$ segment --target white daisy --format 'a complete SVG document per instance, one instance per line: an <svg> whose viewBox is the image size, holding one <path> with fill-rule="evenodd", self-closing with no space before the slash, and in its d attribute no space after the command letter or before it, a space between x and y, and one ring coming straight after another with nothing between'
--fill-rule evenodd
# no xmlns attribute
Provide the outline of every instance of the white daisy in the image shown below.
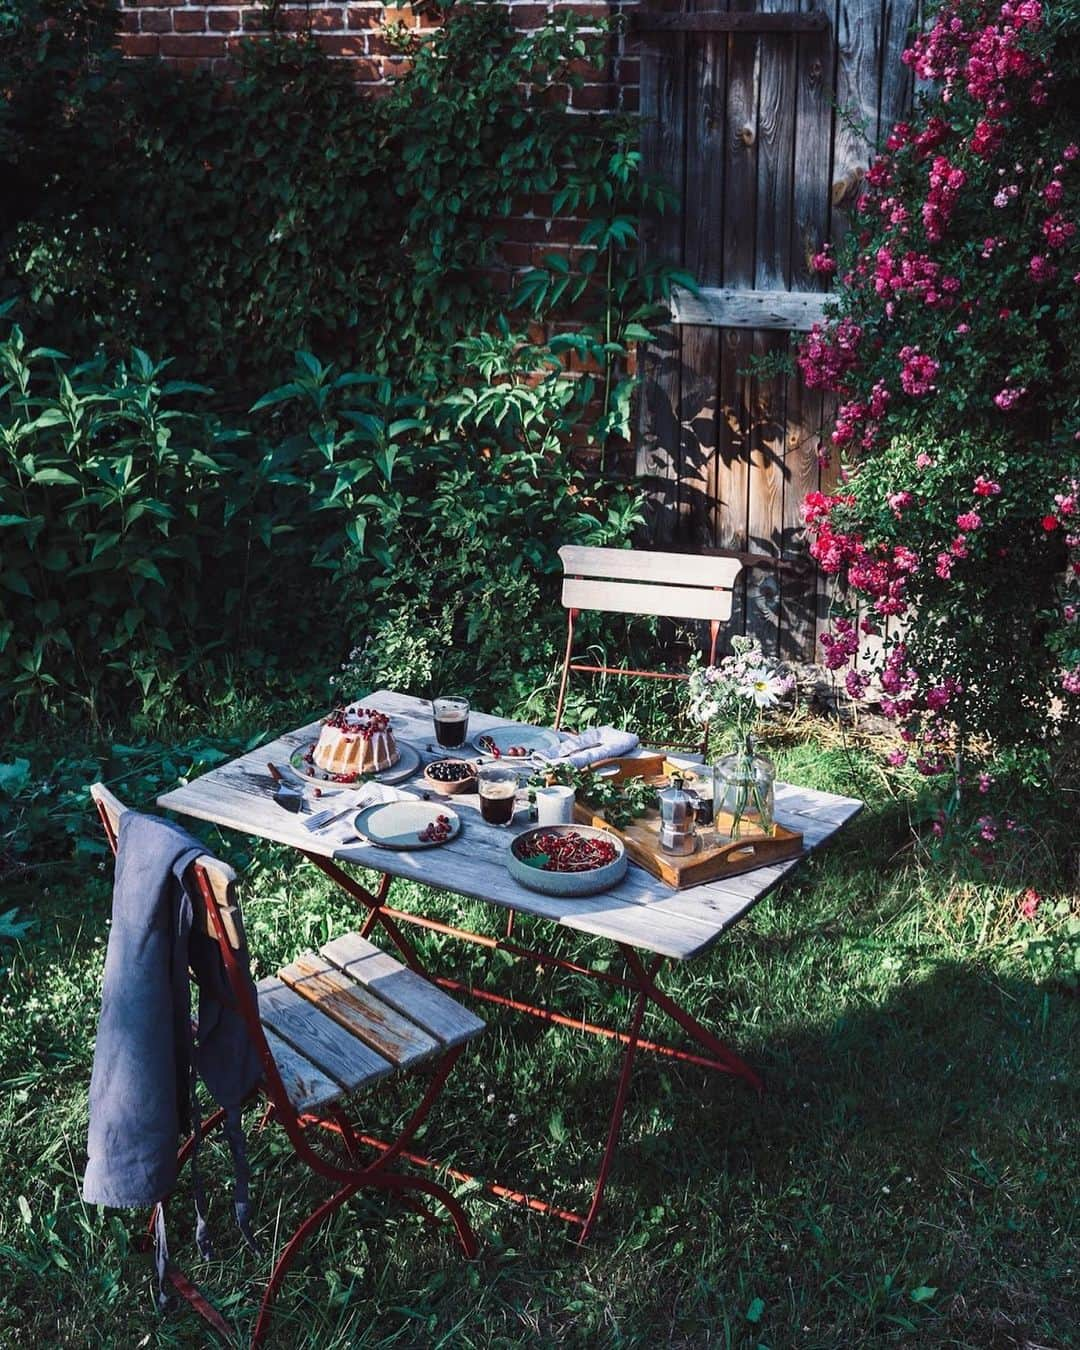
<svg viewBox="0 0 1080 1350"><path fill-rule="evenodd" d="M776 675L770 674L768 670L763 668L750 672L749 681L750 689L755 705L760 708L772 707L784 691L783 681Z"/></svg>

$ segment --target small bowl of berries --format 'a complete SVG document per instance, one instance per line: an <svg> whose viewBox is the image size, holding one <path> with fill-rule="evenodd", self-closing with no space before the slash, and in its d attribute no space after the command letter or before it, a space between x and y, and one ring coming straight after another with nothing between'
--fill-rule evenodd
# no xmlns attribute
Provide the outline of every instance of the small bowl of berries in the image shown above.
<svg viewBox="0 0 1080 1350"><path fill-rule="evenodd" d="M449 758L442 758L432 762L425 767L423 775L425 786L443 795L453 795L461 793L477 791L476 765L468 760Z"/></svg>
<svg viewBox="0 0 1080 1350"><path fill-rule="evenodd" d="M562 896L588 895L608 889L622 880L627 870L628 860L622 841L605 830L583 825L556 825L530 829L515 838L507 852L507 866L512 876L523 885L548 894Z"/></svg>

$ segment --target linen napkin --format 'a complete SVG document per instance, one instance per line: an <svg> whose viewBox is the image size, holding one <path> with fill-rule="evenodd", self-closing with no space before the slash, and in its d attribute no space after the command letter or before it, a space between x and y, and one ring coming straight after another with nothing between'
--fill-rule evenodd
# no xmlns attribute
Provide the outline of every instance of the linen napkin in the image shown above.
<svg viewBox="0 0 1080 1350"><path fill-rule="evenodd" d="M314 837L321 841L330 843L337 847L362 848L371 846L367 840L357 836L354 823L356 814L370 805L417 799L417 792L371 781L358 794L357 806L348 815L316 832Z"/></svg>
<svg viewBox="0 0 1080 1350"><path fill-rule="evenodd" d="M560 747L558 755L550 756L537 756L552 764L568 763L578 768L584 768L599 761L628 754L637 748L640 742L636 734L607 725L602 727L589 729L576 736L567 737Z"/></svg>

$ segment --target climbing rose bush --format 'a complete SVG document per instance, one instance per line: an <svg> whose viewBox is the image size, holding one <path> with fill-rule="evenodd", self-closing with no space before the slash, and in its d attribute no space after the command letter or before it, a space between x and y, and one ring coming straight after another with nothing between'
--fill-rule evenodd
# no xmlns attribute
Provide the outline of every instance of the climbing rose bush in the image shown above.
<svg viewBox="0 0 1080 1350"><path fill-rule="evenodd" d="M824 245L815 265L836 278L827 321L810 332L797 357L806 383L835 394L835 412L821 451L837 461L837 489L808 496L803 510L814 556L824 572L838 576L850 603L822 640L826 662L858 699L876 674L886 713L896 719L922 773L946 771L958 737L987 736L1002 745L1044 740L1050 725L1075 732L1080 701L1080 341L1075 340L1080 316L1080 5L945 0L903 57L920 81L934 82L910 121L894 125L865 179L852 230L837 254ZM854 657L870 636L883 638L876 667Z"/></svg>

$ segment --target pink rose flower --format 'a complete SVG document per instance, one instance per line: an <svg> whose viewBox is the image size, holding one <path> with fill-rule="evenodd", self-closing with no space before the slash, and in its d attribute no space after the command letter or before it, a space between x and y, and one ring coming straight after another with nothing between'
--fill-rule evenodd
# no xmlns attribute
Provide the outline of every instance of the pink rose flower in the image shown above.
<svg viewBox="0 0 1080 1350"><path fill-rule="evenodd" d="M940 368L939 363L932 358L922 353L918 347L909 345L901 348L899 356L902 363L900 381L904 392L914 397L922 396L933 392L935 387L933 382Z"/></svg>
<svg viewBox="0 0 1080 1350"><path fill-rule="evenodd" d="M869 677L862 673L850 669L845 675L845 686L849 696L855 699L862 699L869 684Z"/></svg>
<svg viewBox="0 0 1080 1350"><path fill-rule="evenodd" d="M1003 412L1011 411L1020 401L1026 393L1026 387L1005 387L995 395L993 400L996 406Z"/></svg>
<svg viewBox="0 0 1080 1350"><path fill-rule="evenodd" d="M1020 915L1027 920L1033 919L1036 915L1041 902L1041 897L1037 891L1032 888L1027 888L1024 892L1018 906Z"/></svg>

